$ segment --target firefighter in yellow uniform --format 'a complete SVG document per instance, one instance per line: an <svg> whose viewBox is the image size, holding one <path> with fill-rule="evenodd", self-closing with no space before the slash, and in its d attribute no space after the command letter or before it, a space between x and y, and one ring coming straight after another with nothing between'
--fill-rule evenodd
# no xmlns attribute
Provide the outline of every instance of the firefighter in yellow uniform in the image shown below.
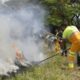
<svg viewBox="0 0 80 80"><path fill-rule="evenodd" d="M68 40L71 44L71 45L68 55L68 68L73 69L74 67L74 62L76 53L80 51L80 33L76 26L67 26L63 32L63 36L62 34L63 39L64 39Z"/></svg>
<svg viewBox="0 0 80 80"><path fill-rule="evenodd" d="M61 50L59 42L58 35L59 34L58 30L56 30L56 34L55 37L56 37L54 41L54 47L53 51L56 53L60 53Z"/></svg>
<svg viewBox="0 0 80 80"><path fill-rule="evenodd" d="M53 52L54 51L56 53L60 53L61 51L61 50L58 38L56 38L54 42L54 46L55 44Z"/></svg>

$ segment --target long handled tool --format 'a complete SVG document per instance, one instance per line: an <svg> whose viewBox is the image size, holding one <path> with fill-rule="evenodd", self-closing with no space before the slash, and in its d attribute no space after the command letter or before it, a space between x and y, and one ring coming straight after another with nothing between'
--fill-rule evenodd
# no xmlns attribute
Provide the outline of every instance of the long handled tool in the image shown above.
<svg viewBox="0 0 80 80"><path fill-rule="evenodd" d="M54 57L60 54L58 53L55 54L49 57L45 58L45 59L38 62L35 64L37 65L41 63ZM70 48L64 50L60 53L62 53L70 49Z"/></svg>

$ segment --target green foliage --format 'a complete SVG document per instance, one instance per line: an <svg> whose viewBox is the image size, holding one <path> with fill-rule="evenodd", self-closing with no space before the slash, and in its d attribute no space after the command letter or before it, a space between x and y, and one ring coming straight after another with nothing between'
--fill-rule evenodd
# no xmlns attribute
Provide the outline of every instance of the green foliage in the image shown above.
<svg viewBox="0 0 80 80"><path fill-rule="evenodd" d="M48 12L46 24L50 24L59 26L66 23L65 22L65 21L69 23L67 24L73 24L71 23L72 21L71 20L74 14L79 13L80 13L80 4L78 3L74 3L74 4L69 1L71 0L41 0L41 2L46 8Z"/></svg>

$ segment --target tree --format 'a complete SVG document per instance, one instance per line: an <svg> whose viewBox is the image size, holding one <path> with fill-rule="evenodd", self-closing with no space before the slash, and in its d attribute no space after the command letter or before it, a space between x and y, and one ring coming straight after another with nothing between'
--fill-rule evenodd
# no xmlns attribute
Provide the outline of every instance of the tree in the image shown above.
<svg viewBox="0 0 80 80"><path fill-rule="evenodd" d="M55 25L60 26L66 24L64 23L68 23L68 25L72 24L72 21L71 21L74 14L79 13L80 13L80 4L78 3L75 4L70 1L72 0L41 0L41 2L47 10L48 12L46 22L47 25Z"/></svg>

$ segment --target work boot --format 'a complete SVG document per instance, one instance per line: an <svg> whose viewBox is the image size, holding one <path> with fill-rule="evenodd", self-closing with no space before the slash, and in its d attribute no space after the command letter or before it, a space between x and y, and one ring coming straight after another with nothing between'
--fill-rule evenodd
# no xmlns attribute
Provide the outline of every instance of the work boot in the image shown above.
<svg viewBox="0 0 80 80"><path fill-rule="evenodd" d="M74 67L74 63L68 63L68 67L69 69L73 69Z"/></svg>
<svg viewBox="0 0 80 80"><path fill-rule="evenodd" d="M74 64L70 63L69 64L65 64L61 66L61 69L66 70L73 70L74 68Z"/></svg>

